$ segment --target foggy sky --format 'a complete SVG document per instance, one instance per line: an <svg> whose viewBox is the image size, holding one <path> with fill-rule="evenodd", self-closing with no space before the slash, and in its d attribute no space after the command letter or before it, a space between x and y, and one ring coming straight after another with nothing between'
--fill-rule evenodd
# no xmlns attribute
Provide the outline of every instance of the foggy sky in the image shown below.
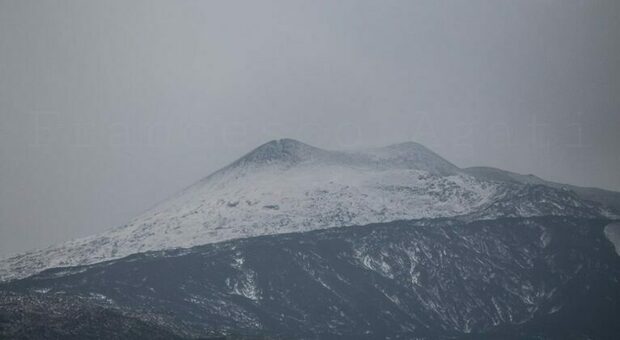
<svg viewBox="0 0 620 340"><path fill-rule="evenodd" d="M620 190L620 2L612 0L446 1L42 1L0 0L0 257L122 225L141 212L268 140L287 137L329 149L384 145L406 141L420 142L459 166L487 165L567 183Z"/></svg>

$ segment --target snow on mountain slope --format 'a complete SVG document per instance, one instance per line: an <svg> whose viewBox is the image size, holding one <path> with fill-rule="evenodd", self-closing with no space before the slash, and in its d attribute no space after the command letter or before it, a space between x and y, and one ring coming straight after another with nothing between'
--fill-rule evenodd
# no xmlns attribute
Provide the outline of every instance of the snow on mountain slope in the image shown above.
<svg viewBox="0 0 620 340"><path fill-rule="evenodd" d="M471 215L477 217L558 215L597 216L605 213L604 209L590 204L559 190L542 186L486 180L468 174L421 145L414 143L404 143L381 148L347 152L322 150L290 139L284 139L267 143L125 225L100 234L17 256L0 262L0 280L24 277L48 268L90 264L146 251L193 246L246 237L400 220Z"/></svg>
<svg viewBox="0 0 620 340"><path fill-rule="evenodd" d="M463 172L484 180L490 180L509 183L524 184L541 185L552 188L569 190L575 193L580 199L598 203L608 207L616 211L620 211L620 193L612 191L595 188L586 187L582 187L555 182L547 181L531 174L529 175L524 175L490 167L472 167L463 169Z"/></svg>

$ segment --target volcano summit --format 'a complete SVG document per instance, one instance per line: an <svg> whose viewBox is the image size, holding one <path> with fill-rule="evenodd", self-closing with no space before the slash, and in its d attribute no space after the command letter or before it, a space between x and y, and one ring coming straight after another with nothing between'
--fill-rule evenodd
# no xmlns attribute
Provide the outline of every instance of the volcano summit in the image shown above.
<svg viewBox="0 0 620 340"><path fill-rule="evenodd" d="M502 217L565 216L592 218L616 216L620 194L608 192L603 195L588 195L589 189L572 190L558 184L509 173L501 170L484 168L461 169L420 144L410 142L384 147L350 151L327 151L289 138L266 143L124 225L100 234L19 255L0 262L0 279L7 280L25 277L49 268L91 264L149 251L191 247L234 239L328 228L405 220L456 217L465 220L492 219Z"/></svg>

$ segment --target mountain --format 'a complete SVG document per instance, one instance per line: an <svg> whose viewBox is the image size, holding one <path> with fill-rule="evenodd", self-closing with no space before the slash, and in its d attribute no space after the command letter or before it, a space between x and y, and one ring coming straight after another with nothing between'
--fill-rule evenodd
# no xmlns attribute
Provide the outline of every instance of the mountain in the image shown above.
<svg viewBox="0 0 620 340"><path fill-rule="evenodd" d="M153 322L146 320L144 314L136 318L126 311L101 306L81 297L66 296L47 296L42 294L28 295L17 294L12 292L0 291L0 339L61 339L65 340L100 339L118 339L122 338L133 339L180 339L184 338Z"/></svg>
<svg viewBox="0 0 620 340"><path fill-rule="evenodd" d="M494 180L500 182L522 184L541 185L552 188L572 191L582 199L598 203L611 208L616 211L620 211L620 193L596 188L581 187L572 185L558 183L544 180L534 175L523 175L491 167L472 167L463 169L464 172L481 179L485 180Z"/></svg>
<svg viewBox="0 0 620 340"><path fill-rule="evenodd" d="M529 218L506 218L468 222L457 219L401 221L241 239L191 248L137 254L121 259L78 267L50 269L28 278L0 284L0 338L43 338L42 334L61 334L60 338L91 338L100 336L148 339L157 331L160 337L177 338L350 339L611 339L620 334L620 325L617 321L620 302L620 258L605 236L608 220L567 217L533 217ZM54 313L42 312L47 307Z"/></svg>
<svg viewBox="0 0 620 340"><path fill-rule="evenodd" d="M0 261L0 281L23 278L49 268L91 264L149 251L190 247L234 239L328 228L415 219L458 217L465 221L504 217L569 216L584 218L611 218L618 215L617 206L596 195L539 181L511 180L495 174L473 169L460 169L420 144L408 142L385 147L351 151L327 151L288 138L266 143L224 168L205 178L166 202L162 203L125 225L100 234L19 255Z"/></svg>

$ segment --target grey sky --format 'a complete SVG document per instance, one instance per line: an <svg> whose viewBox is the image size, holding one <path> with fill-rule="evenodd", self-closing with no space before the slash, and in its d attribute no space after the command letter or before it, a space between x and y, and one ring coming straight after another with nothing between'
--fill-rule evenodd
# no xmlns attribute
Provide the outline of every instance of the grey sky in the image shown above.
<svg viewBox="0 0 620 340"><path fill-rule="evenodd" d="M325 148L376 146L409 140L420 142L460 166L489 165L567 183L620 190L620 2L614 0L454 1L46 1L0 0L0 256L97 232L120 224L269 139L291 137Z"/></svg>

